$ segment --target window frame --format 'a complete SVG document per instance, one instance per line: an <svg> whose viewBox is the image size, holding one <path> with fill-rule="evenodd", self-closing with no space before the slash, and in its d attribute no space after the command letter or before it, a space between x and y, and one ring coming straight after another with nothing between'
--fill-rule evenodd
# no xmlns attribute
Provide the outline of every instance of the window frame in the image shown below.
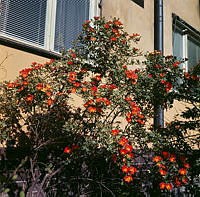
<svg viewBox="0 0 200 197"><path fill-rule="evenodd" d="M57 0L48 0L47 2L46 19L45 26L44 47L38 45L34 43L29 42L13 36L7 35L3 33L0 32L0 44L13 48L17 49L31 53L45 57L50 58L59 58L61 57L61 53L54 51L54 41L55 35L56 15L56 10ZM89 19L91 19L95 16L99 16L100 14L99 1L101 0L90 0L89 15Z"/></svg>
<svg viewBox="0 0 200 197"><path fill-rule="evenodd" d="M173 43L172 41L173 54L174 56L174 35L176 31L180 32L180 33L182 36L182 53L183 59L188 59L188 41L189 37L200 45L200 32L191 26L183 20L178 16L173 13L172 15L173 21L172 29L172 33ZM182 68L187 72L189 71L189 66L188 61L187 61L182 64Z"/></svg>

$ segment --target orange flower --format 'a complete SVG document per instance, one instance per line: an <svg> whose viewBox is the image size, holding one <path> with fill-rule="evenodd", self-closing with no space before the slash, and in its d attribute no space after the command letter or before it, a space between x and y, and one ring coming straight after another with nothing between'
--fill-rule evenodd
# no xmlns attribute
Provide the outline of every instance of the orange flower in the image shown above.
<svg viewBox="0 0 200 197"><path fill-rule="evenodd" d="M16 85L13 83L8 83L7 86L8 88L12 88Z"/></svg>
<svg viewBox="0 0 200 197"><path fill-rule="evenodd" d="M123 167L122 165L122 172L127 173L128 173L129 169L125 164Z"/></svg>
<svg viewBox="0 0 200 197"><path fill-rule="evenodd" d="M75 82L73 85L76 87L80 87L81 85L81 83Z"/></svg>
<svg viewBox="0 0 200 197"><path fill-rule="evenodd" d="M46 92L47 97L48 96L51 96L52 93L50 92Z"/></svg>
<svg viewBox="0 0 200 197"><path fill-rule="evenodd" d="M112 135L114 136L118 135L120 131L115 129L116 130L112 130Z"/></svg>
<svg viewBox="0 0 200 197"><path fill-rule="evenodd" d="M144 125L145 123L143 120L139 119L135 120L140 124Z"/></svg>
<svg viewBox="0 0 200 197"><path fill-rule="evenodd" d="M185 175L187 174L187 170L185 168L181 168L178 172L180 173L178 174Z"/></svg>
<svg viewBox="0 0 200 197"><path fill-rule="evenodd" d="M166 185L164 182L162 182L159 184L160 188L161 189L165 189Z"/></svg>
<svg viewBox="0 0 200 197"><path fill-rule="evenodd" d="M97 110L97 108L95 107L88 107L88 111L92 113L96 112Z"/></svg>
<svg viewBox="0 0 200 197"><path fill-rule="evenodd" d="M182 165L186 168L190 168L190 164L189 163L185 163Z"/></svg>
<svg viewBox="0 0 200 197"><path fill-rule="evenodd" d="M95 37L91 37L90 39L91 41L95 41L97 39Z"/></svg>
<svg viewBox="0 0 200 197"><path fill-rule="evenodd" d="M48 99L47 102L49 106L53 104L54 101L52 99Z"/></svg>
<svg viewBox="0 0 200 197"><path fill-rule="evenodd" d="M135 174L133 173L137 172L137 169L134 167L129 167L129 169L128 169L130 174Z"/></svg>
<svg viewBox="0 0 200 197"><path fill-rule="evenodd" d="M162 176L165 176L167 173L167 171L160 169L159 171Z"/></svg>
<svg viewBox="0 0 200 197"><path fill-rule="evenodd" d="M132 159L134 155L133 153L129 153L125 156L129 159Z"/></svg>
<svg viewBox="0 0 200 197"><path fill-rule="evenodd" d="M114 24L117 25L124 25L119 21L114 21Z"/></svg>
<svg viewBox="0 0 200 197"><path fill-rule="evenodd" d="M129 183L129 181L130 183L133 179L131 175L126 175L128 176L124 176L124 181Z"/></svg>
<svg viewBox="0 0 200 197"><path fill-rule="evenodd" d="M132 145L128 145L128 143L125 147L125 149L127 152L131 152L133 149Z"/></svg>
<svg viewBox="0 0 200 197"><path fill-rule="evenodd" d="M64 152L65 153L71 153L72 151L72 149L68 147L65 147Z"/></svg>
<svg viewBox="0 0 200 197"><path fill-rule="evenodd" d="M124 146L128 143L128 139L127 139L123 137L122 137L118 143L119 145Z"/></svg>
<svg viewBox="0 0 200 197"><path fill-rule="evenodd" d="M157 156L153 158L153 160L154 162L158 162L162 160L163 159L159 156Z"/></svg>
<svg viewBox="0 0 200 197"><path fill-rule="evenodd" d="M31 101L29 102L33 101L34 97L33 95L30 95L26 97L26 101Z"/></svg>
<svg viewBox="0 0 200 197"><path fill-rule="evenodd" d="M86 87L82 87L81 91L82 90L84 92L86 92L88 88Z"/></svg>
<svg viewBox="0 0 200 197"><path fill-rule="evenodd" d="M171 155L171 157L169 159L170 162L175 162L176 160L176 156L175 155Z"/></svg>
<svg viewBox="0 0 200 197"><path fill-rule="evenodd" d="M172 190L173 187L171 183L167 183L166 186L167 191L168 190Z"/></svg>

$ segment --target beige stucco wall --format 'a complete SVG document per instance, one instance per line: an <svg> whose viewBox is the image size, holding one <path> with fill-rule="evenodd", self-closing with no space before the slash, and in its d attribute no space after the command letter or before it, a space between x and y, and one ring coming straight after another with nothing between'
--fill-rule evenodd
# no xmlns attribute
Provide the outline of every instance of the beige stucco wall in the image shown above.
<svg viewBox="0 0 200 197"><path fill-rule="evenodd" d="M146 51L152 51L154 48L154 0L144 0L144 8L140 7L135 3L130 0L103 0L103 16L108 17L116 17L120 19L125 26L127 31L130 33L137 33L141 34L142 38L139 46ZM193 27L198 30L200 30L200 9L199 0L163 0L164 8L164 53L167 55L172 54L172 13L174 13L184 20Z"/></svg>
<svg viewBox="0 0 200 197"><path fill-rule="evenodd" d="M142 38L139 46L145 51L150 51L154 50L154 0L144 0L144 8L140 7L135 3L130 0L103 0L103 16L108 17L115 17L120 18L121 22L124 23L126 30L130 33L137 33L141 34ZM164 10L164 55L172 55L172 12L178 16L184 20L189 24L196 29L200 31L200 0L163 0L164 7L163 12ZM183 110L187 106L185 103L175 102L174 108L165 112L165 118L166 122L173 120L175 115Z"/></svg>
<svg viewBox="0 0 200 197"><path fill-rule="evenodd" d="M29 53L23 51L0 45L0 81L8 80L12 80L13 79L18 75L19 71L25 68L30 66L32 62L45 63L47 60L47 58L42 58L44 57L39 56Z"/></svg>

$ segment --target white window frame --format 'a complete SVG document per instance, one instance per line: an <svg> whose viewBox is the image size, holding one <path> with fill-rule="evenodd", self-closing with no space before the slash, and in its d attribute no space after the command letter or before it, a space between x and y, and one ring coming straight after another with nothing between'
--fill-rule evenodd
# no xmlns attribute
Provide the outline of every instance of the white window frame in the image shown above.
<svg viewBox="0 0 200 197"><path fill-rule="evenodd" d="M173 31L174 34L176 30L180 31L181 32L181 36L182 40L181 39L182 45L182 57L180 58L186 59L190 58L188 56L188 37L190 37L190 36L195 38L192 34L190 28L185 27L185 25L183 25L182 28L177 27L173 27L175 28ZM183 70L184 68L184 72L188 72L189 71L188 67L189 69L188 61L184 62L182 65ZM200 34L196 36L199 38L197 41L199 44L200 42ZM174 49L174 40L173 42L173 51Z"/></svg>
<svg viewBox="0 0 200 197"><path fill-rule="evenodd" d="M60 53L54 50L55 31L56 21L56 10L57 0L47 0L46 19L44 42L44 47L41 46L31 42L9 35L3 32L0 32L0 37L4 37L14 41L16 41L24 44L30 46L45 50L51 52L55 53L60 54ZM90 0L89 15L89 19L91 19L95 16L99 16L100 14L99 1L101 0ZM1 3L1 0L0 1Z"/></svg>

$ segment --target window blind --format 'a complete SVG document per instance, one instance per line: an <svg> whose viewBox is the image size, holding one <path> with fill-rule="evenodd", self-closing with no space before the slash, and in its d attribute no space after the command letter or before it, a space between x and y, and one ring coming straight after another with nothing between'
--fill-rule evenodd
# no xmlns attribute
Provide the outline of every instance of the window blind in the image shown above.
<svg viewBox="0 0 200 197"><path fill-rule="evenodd" d="M46 14L47 0L25 0L27 1L21 0L1 0L1 11L0 18L1 16L0 25L0 31L1 35L5 35L11 38L37 45L43 47L44 47L45 26Z"/></svg>
<svg viewBox="0 0 200 197"><path fill-rule="evenodd" d="M67 48L71 48L72 46L72 41L77 39L77 37L80 33L82 30L82 25L84 21L89 19L89 8L90 0L57 0L56 21L54 46L54 50L59 52L60 51Z"/></svg>

